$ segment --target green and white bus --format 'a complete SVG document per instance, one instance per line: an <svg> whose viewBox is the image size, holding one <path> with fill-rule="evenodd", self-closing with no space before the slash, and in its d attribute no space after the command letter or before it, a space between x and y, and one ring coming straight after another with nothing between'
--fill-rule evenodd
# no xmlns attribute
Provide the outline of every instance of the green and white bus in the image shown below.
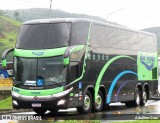
<svg viewBox="0 0 160 123"><path fill-rule="evenodd" d="M20 30L15 47L7 50L2 55L2 64L5 68L7 55L11 52L14 54L13 61L14 68L13 73L13 85L12 90L13 108L32 108L37 114L42 114L49 110L53 113L57 113L59 109L76 108L79 113L87 113L91 111L97 112L107 108L110 103L119 102L125 103L127 107L134 106L144 106L147 100L155 96L158 90L158 70L157 47L157 42L156 35L145 32L132 30L121 26L84 19L74 19L65 18L61 19L46 19L30 21L23 24Z"/></svg>

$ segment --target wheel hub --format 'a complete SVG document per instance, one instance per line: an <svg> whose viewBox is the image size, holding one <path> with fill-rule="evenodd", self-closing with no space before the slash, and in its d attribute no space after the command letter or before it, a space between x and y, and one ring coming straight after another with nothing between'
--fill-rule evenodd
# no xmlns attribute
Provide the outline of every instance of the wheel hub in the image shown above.
<svg viewBox="0 0 160 123"><path fill-rule="evenodd" d="M136 94L136 102L139 106L140 102L140 98L139 94Z"/></svg>
<svg viewBox="0 0 160 123"><path fill-rule="evenodd" d="M100 108L102 101L102 99L100 95L98 94L95 102L96 108Z"/></svg>
<svg viewBox="0 0 160 123"><path fill-rule="evenodd" d="M87 95L85 95L84 104L85 111L86 110L88 110L90 106L91 100L89 96Z"/></svg>
<svg viewBox="0 0 160 123"><path fill-rule="evenodd" d="M145 91L143 93L143 99L145 103L147 99L147 95Z"/></svg>

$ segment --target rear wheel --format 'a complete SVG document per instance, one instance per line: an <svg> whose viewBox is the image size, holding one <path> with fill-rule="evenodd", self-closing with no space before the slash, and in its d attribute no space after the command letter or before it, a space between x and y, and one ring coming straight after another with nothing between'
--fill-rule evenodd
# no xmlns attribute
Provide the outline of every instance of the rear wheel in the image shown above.
<svg viewBox="0 0 160 123"><path fill-rule="evenodd" d="M135 90L134 97L134 101L129 101L125 102L126 107L135 107L140 106L141 98L141 93L139 89L140 88L136 88Z"/></svg>
<svg viewBox="0 0 160 123"><path fill-rule="evenodd" d="M95 101L94 99L93 102L93 112L100 112L103 108L103 100L104 102L103 96L101 92L102 91L99 91L97 96Z"/></svg>
<svg viewBox="0 0 160 123"><path fill-rule="evenodd" d="M38 115L42 115L48 110L46 108L33 108L33 111L37 113Z"/></svg>
<svg viewBox="0 0 160 123"><path fill-rule="evenodd" d="M77 111L81 114L87 113L91 111L92 107L92 97L89 91L86 91L85 95L83 99L83 106L79 107L77 107Z"/></svg>
<svg viewBox="0 0 160 123"><path fill-rule="evenodd" d="M107 110L111 109L110 108L109 104L104 104L102 111L103 109L103 111Z"/></svg>
<svg viewBox="0 0 160 123"><path fill-rule="evenodd" d="M135 101L131 102L134 107L140 106L141 98L141 92L138 87L137 89L136 87L134 95L134 100Z"/></svg>
<svg viewBox="0 0 160 123"><path fill-rule="evenodd" d="M147 101L147 92L145 88L144 88L142 92L141 99L140 106L144 106Z"/></svg>
<svg viewBox="0 0 160 123"><path fill-rule="evenodd" d="M125 102L126 107L133 107L133 101L127 101L129 102Z"/></svg>

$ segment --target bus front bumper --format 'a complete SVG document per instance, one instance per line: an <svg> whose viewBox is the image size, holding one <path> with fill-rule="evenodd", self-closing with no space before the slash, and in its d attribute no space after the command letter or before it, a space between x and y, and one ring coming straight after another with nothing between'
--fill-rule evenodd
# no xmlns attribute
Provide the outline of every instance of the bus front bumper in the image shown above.
<svg viewBox="0 0 160 123"><path fill-rule="evenodd" d="M27 96L16 93L12 91L12 95L13 107L16 108L27 108L42 107L63 107L66 103L67 95L72 91L73 87L69 89L55 94L43 96Z"/></svg>

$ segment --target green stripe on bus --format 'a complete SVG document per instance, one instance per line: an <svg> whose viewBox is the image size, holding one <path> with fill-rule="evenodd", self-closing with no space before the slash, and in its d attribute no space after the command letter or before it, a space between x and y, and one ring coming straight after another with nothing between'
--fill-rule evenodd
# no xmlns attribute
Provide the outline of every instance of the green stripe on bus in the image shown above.
<svg viewBox="0 0 160 123"><path fill-rule="evenodd" d="M50 49L34 50L30 50L18 49L15 48L14 52L14 56L29 57L49 57L54 56L63 55L67 48L68 47L64 47L60 48Z"/></svg>
<svg viewBox="0 0 160 123"><path fill-rule="evenodd" d="M22 95L29 96L45 96L55 94L63 91L64 89L63 85L62 87L59 87L52 89L36 90L31 90L23 89L15 87L14 86L12 90L17 93Z"/></svg>
<svg viewBox="0 0 160 123"><path fill-rule="evenodd" d="M99 74L99 75L96 82L95 89L94 88L95 92L95 96L94 94L95 98L96 99L98 92L100 84L100 83L105 72L110 65L111 64L116 60L122 58L128 58L133 60L136 61L135 59L129 56L128 56L120 55L122 56L117 56L109 60L103 67L100 73Z"/></svg>

